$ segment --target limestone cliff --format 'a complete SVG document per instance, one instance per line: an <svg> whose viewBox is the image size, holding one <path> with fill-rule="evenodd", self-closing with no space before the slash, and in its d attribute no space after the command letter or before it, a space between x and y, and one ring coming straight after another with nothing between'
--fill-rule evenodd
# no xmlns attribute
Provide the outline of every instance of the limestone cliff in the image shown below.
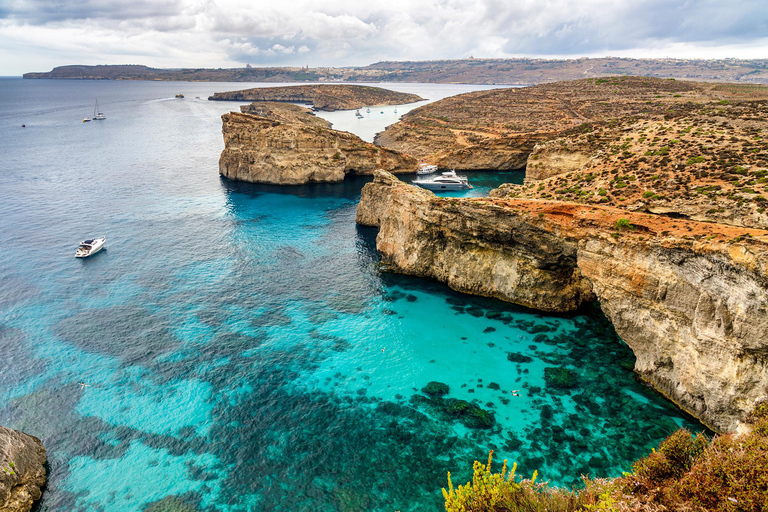
<svg viewBox="0 0 768 512"><path fill-rule="evenodd" d="M512 210L490 207L482 202L438 198L431 192L405 184L393 176L377 171L374 183L365 185L357 213L357 223L380 227L376 245L385 262L398 272L434 278L459 291L493 297L549 312L571 311L595 299L590 286L576 266L576 240L563 239L548 230L524 221Z"/></svg>
<svg viewBox="0 0 768 512"><path fill-rule="evenodd" d="M221 175L233 180L286 185L292 185L313 182L341 182L347 173L362 174L371 174L374 169L383 169L394 172L414 172L418 162L412 157L365 142L353 134L331 129L331 124L315 116L308 110L298 106L275 103L258 103L243 107L244 112L255 112L255 114L233 112L222 116L225 147L220 157L219 170Z"/></svg>
<svg viewBox="0 0 768 512"><path fill-rule="evenodd" d="M385 172L376 172L374 182L365 186L357 215L358 223L378 226L377 247L384 261L396 271L438 279L461 291L490 296L547 311L571 311L596 297L620 336L637 355L636 370L640 376L687 411L716 430L732 430L755 401L768 393L768 232L633 213L606 206L591 206L553 201L485 198L475 199L438 198L431 193L405 184Z"/></svg>
<svg viewBox="0 0 768 512"><path fill-rule="evenodd" d="M0 426L0 512L18 512L31 510L33 503L41 497L41 489L44 485L46 480L46 471L44 467L46 460L46 453L39 439L24 433Z"/></svg>
<svg viewBox="0 0 768 512"><path fill-rule="evenodd" d="M312 104L315 109L329 111L358 109L368 106L395 105L411 103L424 100L418 95L393 91L377 87L341 84L323 84L321 85L301 85L280 87L258 88L227 92L215 93L209 100L248 101L271 101Z"/></svg>

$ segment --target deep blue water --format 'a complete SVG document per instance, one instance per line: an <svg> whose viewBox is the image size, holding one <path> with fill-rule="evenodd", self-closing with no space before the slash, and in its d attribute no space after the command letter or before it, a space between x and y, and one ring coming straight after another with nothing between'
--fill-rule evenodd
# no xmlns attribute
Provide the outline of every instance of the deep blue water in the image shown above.
<svg viewBox="0 0 768 512"><path fill-rule="evenodd" d="M40 510L140 511L172 495L203 510L439 510L447 470L457 483L467 479L474 459L486 460L489 449L519 464L519 473L529 476L535 469L553 484L572 485L581 473L616 477L678 426L702 429L632 378L633 356L596 309L571 317L551 317L492 300L456 294L438 283L380 272L374 230L354 225L355 206L366 178L351 178L343 183L282 188L226 182L217 175L217 159L222 147L220 115L238 105L204 101L210 93L248 86L240 84L0 80L0 283L0 424L41 437L48 451L51 472ZM391 86L433 99L476 88L468 86L401 84ZM72 257L79 239L106 235L108 250L85 261ZM520 174L471 174L477 195ZM449 385L446 397L431 399L420 391L432 380ZM97 97L107 121L83 123ZM476 416L459 415L454 398L476 404ZM545 382L545 368L559 369L562 387ZM494 427L477 429L477 414Z"/></svg>

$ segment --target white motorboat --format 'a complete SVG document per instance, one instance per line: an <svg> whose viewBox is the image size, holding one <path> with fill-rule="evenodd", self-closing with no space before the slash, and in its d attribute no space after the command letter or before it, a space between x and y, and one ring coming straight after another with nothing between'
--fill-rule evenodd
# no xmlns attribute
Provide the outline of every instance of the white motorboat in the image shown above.
<svg viewBox="0 0 768 512"><path fill-rule="evenodd" d="M368 113L372 112L370 110L370 108L367 108L366 112Z"/></svg>
<svg viewBox="0 0 768 512"><path fill-rule="evenodd" d="M431 191L451 191L472 189L473 187L469 184L466 176L457 176L454 170L443 172L440 176L418 179L411 182L413 184Z"/></svg>
<svg viewBox="0 0 768 512"><path fill-rule="evenodd" d="M97 253L103 249L105 243L105 239L106 238L102 237L81 241L75 255L76 258L85 258Z"/></svg>
<svg viewBox="0 0 768 512"><path fill-rule="evenodd" d="M91 120L91 118L87 117L85 119L84 117L82 121L83 123L87 122L90 122Z"/></svg>
<svg viewBox="0 0 768 512"><path fill-rule="evenodd" d="M419 166L418 170L415 172L419 175L424 175L433 173L438 171L438 166L436 165L429 164L425 163L421 163Z"/></svg>
<svg viewBox="0 0 768 512"><path fill-rule="evenodd" d="M98 105L98 101L96 100L94 111L94 114L92 118L94 120L105 120L106 116L99 110Z"/></svg>

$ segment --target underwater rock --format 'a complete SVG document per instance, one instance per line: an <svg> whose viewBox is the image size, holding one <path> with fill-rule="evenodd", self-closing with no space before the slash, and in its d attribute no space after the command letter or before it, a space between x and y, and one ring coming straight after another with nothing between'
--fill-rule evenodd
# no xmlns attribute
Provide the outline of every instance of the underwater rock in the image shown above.
<svg viewBox="0 0 768 512"><path fill-rule="evenodd" d="M510 352L507 357L508 360L515 363L529 363L533 361L531 357L520 353L514 352Z"/></svg>
<svg viewBox="0 0 768 512"><path fill-rule="evenodd" d="M449 387L447 384L435 381L430 381L421 391L425 394L433 398L436 397L441 397L449 393Z"/></svg>
<svg viewBox="0 0 768 512"><path fill-rule="evenodd" d="M576 374L572 371L563 367L546 367L544 371L544 376L547 387L557 389L570 389L575 387L577 383L576 380Z"/></svg>
<svg viewBox="0 0 768 512"><path fill-rule="evenodd" d="M144 512L198 512L198 508L188 503L178 496L167 496L160 500L150 503L144 510Z"/></svg>
<svg viewBox="0 0 768 512"><path fill-rule="evenodd" d="M31 510L34 501L38 500L42 494L41 488L45 485L46 479L46 451L39 439L28 434L0 426L0 510L4 512L26 512Z"/></svg>
<svg viewBox="0 0 768 512"><path fill-rule="evenodd" d="M490 429L494 426L496 422L494 413L483 409L476 404L459 399L447 399L445 402L445 412L451 417L460 421L468 428L479 429Z"/></svg>
<svg viewBox="0 0 768 512"><path fill-rule="evenodd" d="M499 384L495 382L492 382L488 384L488 388L490 389L497 390L501 389Z"/></svg>

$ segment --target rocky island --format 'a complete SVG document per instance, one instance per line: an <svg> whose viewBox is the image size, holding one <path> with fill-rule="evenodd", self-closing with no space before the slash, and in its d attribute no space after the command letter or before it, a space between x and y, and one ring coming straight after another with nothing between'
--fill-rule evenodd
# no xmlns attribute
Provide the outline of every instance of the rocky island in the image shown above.
<svg viewBox="0 0 768 512"><path fill-rule="evenodd" d="M27 434L0 426L0 511L7 512L27 512L31 510L34 502L41 497L41 488L45 485L46 479L46 452L40 440Z"/></svg>
<svg viewBox="0 0 768 512"><path fill-rule="evenodd" d="M410 156L371 144L350 133L331 129L331 123L315 116L309 109L290 104L271 102L257 102L241 107L241 113L232 112L222 116L225 147L220 157L219 170L221 175L233 180L284 185L293 185L311 182L341 182L347 173L370 174L376 169L383 169L395 172L414 172L418 162Z"/></svg>
<svg viewBox="0 0 768 512"><path fill-rule="evenodd" d="M369 106L396 105L411 103L424 100L419 95L398 92L377 87L350 85L299 85L297 86L258 88L227 92L216 93L208 100L231 101L246 101L257 102L266 101L311 104L314 109L327 111L360 109Z"/></svg>
<svg viewBox="0 0 768 512"><path fill-rule="evenodd" d="M357 216L358 223L380 227L376 245L386 263L395 271L437 279L460 291L489 296L546 311L571 311L596 298L622 339L636 352L636 374L716 431L733 431L756 402L768 396L768 235L765 210L768 163L768 145L763 142L768 89L626 77L609 80L583 80L528 88L476 92L446 99L412 111L377 138L377 143L458 168L526 169L526 185L504 185L483 199L442 199L382 172L364 189Z"/></svg>

